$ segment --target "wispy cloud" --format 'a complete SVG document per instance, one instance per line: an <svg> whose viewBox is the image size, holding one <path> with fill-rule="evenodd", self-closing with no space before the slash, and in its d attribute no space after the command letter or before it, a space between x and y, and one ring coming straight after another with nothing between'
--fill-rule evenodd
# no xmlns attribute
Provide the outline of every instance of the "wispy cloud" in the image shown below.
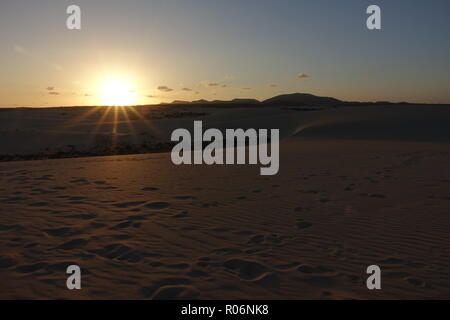
<svg viewBox="0 0 450 320"><path fill-rule="evenodd" d="M185 87L185 88L180 89L183 91L189 92L193 90L190 88Z"/></svg>
<svg viewBox="0 0 450 320"><path fill-rule="evenodd" d="M309 75L305 73L300 73L302 74L299 74L295 77L298 79L303 79L310 78L310 77Z"/></svg>
<svg viewBox="0 0 450 320"><path fill-rule="evenodd" d="M276 88L279 86L276 84L269 84L268 86L271 88Z"/></svg>
<svg viewBox="0 0 450 320"><path fill-rule="evenodd" d="M241 88L241 90L251 90L251 88L247 87L243 87L245 88Z"/></svg>
<svg viewBox="0 0 450 320"><path fill-rule="evenodd" d="M225 75L225 80L234 80L237 78L233 75Z"/></svg>
<svg viewBox="0 0 450 320"><path fill-rule="evenodd" d="M30 52L22 46L17 44L16 43L13 47L14 52L16 52L18 54L25 56L31 56Z"/></svg>
<svg viewBox="0 0 450 320"><path fill-rule="evenodd" d="M160 91L167 92L175 91L173 89L166 86L159 86L156 88Z"/></svg>
<svg viewBox="0 0 450 320"><path fill-rule="evenodd" d="M13 47L13 51L19 55L30 58L35 59L44 64L48 64L51 68L57 71L63 71L63 67L60 64L40 58L37 56L32 54L30 50L29 50L23 46L16 43Z"/></svg>
<svg viewBox="0 0 450 320"><path fill-rule="evenodd" d="M48 86L46 89L47 93L50 95L59 95L59 92L55 91L55 86Z"/></svg>
<svg viewBox="0 0 450 320"><path fill-rule="evenodd" d="M51 67L57 71L63 71L63 67L60 65L55 63L51 63Z"/></svg>
<svg viewBox="0 0 450 320"><path fill-rule="evenodd" d="M214 82L210 82L212 83L208 83L208 86L213 87L219 86L219 84Z"/></svg>

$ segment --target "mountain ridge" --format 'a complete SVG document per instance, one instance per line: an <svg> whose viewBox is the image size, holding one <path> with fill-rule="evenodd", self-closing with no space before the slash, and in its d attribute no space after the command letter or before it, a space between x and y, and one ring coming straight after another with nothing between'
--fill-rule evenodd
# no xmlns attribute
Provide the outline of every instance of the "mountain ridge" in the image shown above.
<svg viewBox="0 0 450 320"><path fill-rule="evenodd" d="M240 106L244 105L259 106L277 106L282 107L305 106L323 107L354 106L372 104L392 104L394 103L385 101L381 102L364 102L346 101L331 97L319 96L307 93L292 93L290 94L282 94L261 101L254 99L237 98L230 100L213 100L209 101L204 99L191 101L175 100L169 103L161 103L161 105L199 105Z"/></svg>

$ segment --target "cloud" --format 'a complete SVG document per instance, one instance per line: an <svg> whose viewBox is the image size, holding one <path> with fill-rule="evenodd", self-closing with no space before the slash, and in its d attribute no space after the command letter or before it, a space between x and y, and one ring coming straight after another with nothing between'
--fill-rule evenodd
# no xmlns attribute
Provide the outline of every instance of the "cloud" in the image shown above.
<svg viewBox="0 0 450 320"><path fill-rule="evenodd" d="M228 80L234 80L237 78L233 75L225 75L225 79Z"/></svg>
<svg viewBox="0 0 450 320"><path fill-rule="evenodd" d="M224 84L220 86L223 88L228 87L226 86L228 85Z"/></svg>
<svg viewBox="0 0 450 320"><path fill-rule="evenodd" d="M251 88L247 87L245 87L240 89L244 90L251 90Z"/></svg>
<svg viewBox="0 0 450 320"><path fill-rule="evenodd" d="M36 58L37 57L33 57L32 53L29 50L22 46L17 44L16 43L13 47L13 51L19 55L32 58ZM59 64L45 59L36 59L41 63L49 65L52 68L57 71L63 71L63 67Z"/></svg>
<svg viewBox="0 0 450 320"><path fill-rule="evenodd" d="M188 88L184 87L186 88L182 88L182 91L186 91L189 92L193 90L189 88Z"/></svg>
<svg viewBox="0 0 450 320"><path fill-rule="evenodd" d="M164 92L169 92L174 91L173 89L166 86L158 86L157 89Z"/></svg>
<svg viewBox="0 0 450 320"><path fill-rule="evenodd" d="M53 68L58 71L63 71L62 65L61 67L59 64L53 63L51 64L52 68Z"/></svg>
<svg viewBox="0 0 450 320"><path fill-rule="evenodd" d="M48 91L53 91L55 87L54 86L50 86L45 89Z"/></svg>
<svg viewBox="0 0 450 320"><path fill-rule="evenodd" d="M83 95L86 97L90 97L94 95L90 94L87 93Z"/></svg>
<svg viewBox="0 0 450 320"><path fill-rule="evenodd" d="M305 73L302 73L298 75L295 77L298 79L305 79L310 77L309 75Z"/></svg>
<svg viewBox="0 0 450 320"><path fill-rule="evenodd" d="M48 94L51 95L59 95L59 92L51 91L50 90Z"/></svg>
<svg viewBox="0 0 450 320"><path fill-rule="evenodd" d="M149 94L145 96L148 98L154 98L157 96Z"/></svg>
<svg viewBox="0 0 450 320"><path fill-rule="evenodd" d="M272 88L276 88L279 86L276 84L269 84L269 87Z"/></svg>
<svg viewBox="0 0 450 320"><path fill-rule="evenodd" d="M31 54L22 46L16 44L15 46L14 44L13 50L17 53L21 55L27 56L31 56Z"/></svg>
<svg viewBox="0 0 450 320"><path fill-rule="evenodd" d="M214 83L208 83L208 86L213 87L220 86L218 85L220 84L216 83L212 82Z"/></svg>

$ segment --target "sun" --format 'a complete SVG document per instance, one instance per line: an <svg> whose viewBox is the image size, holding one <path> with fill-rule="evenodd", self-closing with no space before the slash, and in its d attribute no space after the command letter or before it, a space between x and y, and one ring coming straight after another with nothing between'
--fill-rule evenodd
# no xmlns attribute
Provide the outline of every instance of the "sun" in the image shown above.
<svg viewBox="0 0 450 320"><path fill-rule="evenodd" d="M101 100L102 105L115 106L127 106L136 104L135 98L135 94L132 87L129 82L121 79L106 79L102 84L100 88Z"/></svg>

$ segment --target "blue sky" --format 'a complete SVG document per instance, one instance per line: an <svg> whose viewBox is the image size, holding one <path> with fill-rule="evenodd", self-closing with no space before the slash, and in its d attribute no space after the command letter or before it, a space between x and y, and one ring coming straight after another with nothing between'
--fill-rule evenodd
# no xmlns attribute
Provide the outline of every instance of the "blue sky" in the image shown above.
<svg viewBox="0 0 450 320"><path fill-rule="evenodd" d="M35 106L101 104L99 89L107 77L123 78L135 93L136 103L156 103L161 101L207 99L224 99L248 97L263 99L282 93L306 92L349 100L382 100L450 103L450 24L447 17L450 12L450 2L445 0L398 0L394 1L336 0L295 1L241 0L145 0L89 0L68 1L48 0L32 1L16 0L0 2L0 40L2 47L0 54L0 106L26 105ZM82 13L82 31L70 31L65 28L66 8L70 4L80 5ZM382 30L371 31L366 28L366 8L371 4L378 4L382 10ZM299 73L309 76L298 79ZM165 87L172 90L159 90L158 87Z"/></svg>

